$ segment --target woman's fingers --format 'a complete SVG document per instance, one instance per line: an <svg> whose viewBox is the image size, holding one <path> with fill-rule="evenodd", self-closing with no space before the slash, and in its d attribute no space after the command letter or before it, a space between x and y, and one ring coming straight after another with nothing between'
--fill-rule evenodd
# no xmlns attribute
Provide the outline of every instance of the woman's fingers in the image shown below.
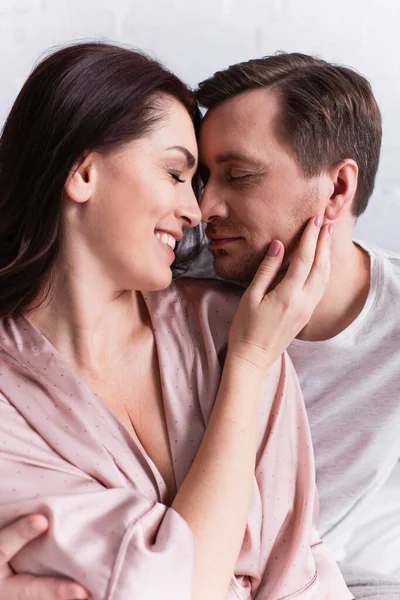
<svg viewBox="0 0 400 600"><path fill-rule="evenodd" d="M330 272L330 253L332 237L334 230L333 224L325 224L322 228L319 236L312 267L304 287L304 292L318 303L321 300L329 280Z"/></svg>
<svg viewBox="0 0 400 600"><path fill-rule="evenodd" d="M0 600L85 600L90 597L86 590L77 584L65 580L46 577L41 578L28 575L14 575L5 581L0 583Z"/></svg>
<svg viewBox="0 0 400 600"><path fill-rule="evenodd" d="M294 286L298 289L304 286L309 276L314 263L314 259L323 221L322 217L318 216L309 220L294 256L290 264L284 281L287 286Z"/></svg>
<svg viewBox="0 0 400 600"><path fill-rule="evenodd" d="M8 526L0 530L0 568L4 567L26 544L48 529L48 521L43 515L30 515L20 519Z"/></svg>
<svg viewBox="0 0 400 600"><path fill-rule="evenodd" d="M331 238L329 225L321 227L321 219L311 219L307 225L295 255L285 276L272 291L268 291L282 265L284 250L282 243L277 241L273 242L252 283L243 295L231 327L229 342L230 351L241 360L264 370L282 353L308 322L315 308L322 299L329 277Z"/></svg>
<svg viewBox="0 0 400 600"><path fill-rule="evenodd" d="M287 274L278 287L281 292L283 287L288 293L299 291L305 288L311 294L319 292L319 288L324 289L329 276L330 256L330 241L333 225L322 226L323 218L318 216L309 221L302 236L295 254L288 268ZM265 257L257 271L248 289L252 295L264 296L278 273L283 261L284 253L283 243L275 239L271 244Z"/></svg>
<svg viewBox="0 0 400 600"><path fill-rule="evenodd" d="M257 296L261 300L268 290L279 270L282 264L284 255L284 246L280 241L274 240L270 245L268 250L253 279L248 288L249 294Z"/></svg>
<svg viewBox="0 0 400 600"><path fill-rule="evenodd" d="M296 297L303 308L311 313L320 301L326 289L330 273L330 257L332 236L334 229L332 223L320 226L321 220L318 217L311 219L307 225L286 275L277 287L275 293L284 304L295 302Z"/></svg>

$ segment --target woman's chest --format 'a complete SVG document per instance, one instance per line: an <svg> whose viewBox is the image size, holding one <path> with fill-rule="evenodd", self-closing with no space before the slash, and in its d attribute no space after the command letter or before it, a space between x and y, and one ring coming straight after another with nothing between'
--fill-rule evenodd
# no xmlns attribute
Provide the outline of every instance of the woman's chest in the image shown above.
<svg viewBox="0 0 400 600"><path fill-rule="evenodd" d="M139 369L120 370L116 369L106 378L90 382L91 387L122 424L142 452L146 460L150 459L154 464L165 484L167 491L167 503L171 503L176 493L176 484L166 416L166 411L160 375L157 363L150 360L146 366L142 361Z"/></svg>

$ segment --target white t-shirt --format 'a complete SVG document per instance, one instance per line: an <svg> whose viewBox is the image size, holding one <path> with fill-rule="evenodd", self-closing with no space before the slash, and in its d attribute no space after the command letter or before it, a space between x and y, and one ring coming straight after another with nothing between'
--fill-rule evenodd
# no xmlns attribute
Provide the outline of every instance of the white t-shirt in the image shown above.
<svg viewBox="0 0 400 600"><path fill-rule="evenodd" d="M318 489L320 494L321 534L337 560L355 561L360 567L400 576L400 468L394 469L400 458L400 256L363 244L359 244L368 251L371 259L371 281L369 295L362 311L353 323L338 335L326 341L313 342L294 340L288 350L298 375L305 398L315 450Z"/></svg>
<svg viewBox="0 0 400 600"><path fill-rule="evenodd" d="M400 256L374 247L357 242L369 253L371 276L370 291L363 309L355 321L337 336L322 342L293 341L288 350L297 372L305 398L314 445L320 501L321 524L320 533L338 561L345 560L361 568L400 577L400 353ZM211 254L205 247L199 258L192 263L189 275L196 277L214 277Z"/></svg>

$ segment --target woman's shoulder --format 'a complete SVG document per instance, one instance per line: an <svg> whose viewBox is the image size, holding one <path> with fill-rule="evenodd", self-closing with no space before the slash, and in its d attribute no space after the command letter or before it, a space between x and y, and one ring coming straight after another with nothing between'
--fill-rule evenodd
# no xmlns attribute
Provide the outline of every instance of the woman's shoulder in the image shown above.
<svg viewBox="0 0 400 600"><path fill-rule="evenodd" d="M187 316L188 323L191 334L210 350L209 344L213 346L218 356L225 351L231 324L242 294L243 289L233 284L215 280L205 279L192 279L186 278L175 281L176 292L179 296L184 311Z"/></svg>
<svg viewBox="0 0 400 600"><path fill-rule="evenodd" d="M189 334L201 331L209 330L214 338L227 338L231 322L238 306L243 289L234 284L217 280L183 278L174 281L169 287L164 290L143 294L154 321L166 323L172 326L178 326L182 329L188 329Z"/></svg>
<svg viewBox="0 0 400 600"><path fill-rule="evenodd" d="M182 297L184 302L190 303L195 307L209 305L213 306L217 304L219 308L234 314L236 310L244 290L236 284L219 280L209 279L182 278L175 281L174 284L178 292Z"/></svg>

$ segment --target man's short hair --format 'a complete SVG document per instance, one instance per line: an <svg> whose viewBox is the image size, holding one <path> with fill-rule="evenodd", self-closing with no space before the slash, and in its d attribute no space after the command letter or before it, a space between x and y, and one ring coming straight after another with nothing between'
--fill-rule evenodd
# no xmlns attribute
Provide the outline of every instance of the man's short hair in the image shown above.
<svg viewBox="0 0 400 600"><path fill-rule="evenodd" d="M298 53L280 53L233 65L200 83L196 95L200 105L209 108L243 92L259 88L268 88L277 92L281 100L281 113L277 123L277 133L291 146L306 177L317 176L326 168L346 158L354 159L359 167L358 185L352 208L353 214L357 217L364 212L373 191L379 160L382 132L381 115L369 83L365 78L350 68L329 63L318 58Z"/></svg>

